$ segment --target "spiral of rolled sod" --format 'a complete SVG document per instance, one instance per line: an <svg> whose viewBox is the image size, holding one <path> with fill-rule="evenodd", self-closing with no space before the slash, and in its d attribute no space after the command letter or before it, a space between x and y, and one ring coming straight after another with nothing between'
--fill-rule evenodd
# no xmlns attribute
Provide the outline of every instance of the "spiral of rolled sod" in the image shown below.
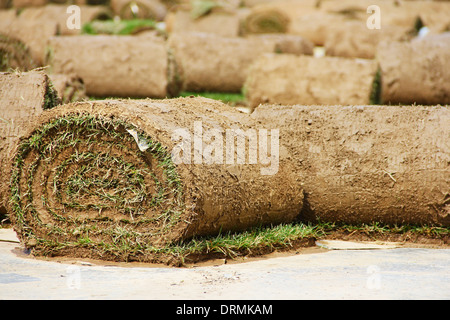
<svg viewBox="0 0 450 320"><path fill-rule="evenodd" d="M349 105L378 103L380 92L379 74L377 61L361 59L352 59L337 57L326 57L318 58L306 56L263 54L249 68L247 78L244 85L244 90L250 106L255 107L262 103L269 103L289 105L299 104L310 105Z"/></svg>
<svg viewBox="0 0 450 320"><path fill-rule="evenodd" d="M172 100L123 100L74 103L50 110L41 116L30 132L23 136L12 161L10 196L10 210L15 229L24 243L38 255L57 255L86 256L112 260L126 260L157 261L171 243L196 235L215 234L232 230L241 230L254 226L294 221L301 209L303 197L301 183L291 171L291 165L287 163L270 174L264 173L268 164L241 162L237 159L247 159L256 146L247 147L243 154L238 153L237 137L244 137L250 128L242 114L217 101L201 98L180 98ZM231 130L231 138L236 138L235 159L228 158L235 152L226 153L219 142L225 145L227 129Z"/></svg>
<svg viewBox="0 0 450 320"><path fill-rule="evenodd" d="M133 36L100 35L96 36L82 35L84 36L60 36L51 38L49 42L47 60L52 73L76 74L83 79L87 95L99 97L125 97L164 98L178 93L177 76L173 70L173 65L164 40L158 37L143 37L138 39Z"/></svg>
<svg viewBox="0 0 450 320"><path fill-rule="evenodd" d="M437 35L429 36L409 42L384 42L379 45L377 49L377 59L379 63L382 77L382 101L385 103L400 104L410 104L414 103L427 105L438 104L450 104L450 65L450 32Z"/></svg>

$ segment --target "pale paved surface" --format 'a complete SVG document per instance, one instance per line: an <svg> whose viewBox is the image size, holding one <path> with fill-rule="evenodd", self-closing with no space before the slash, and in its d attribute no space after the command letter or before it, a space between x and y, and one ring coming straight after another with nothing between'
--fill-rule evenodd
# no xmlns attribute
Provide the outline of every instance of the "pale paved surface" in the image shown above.
<svg viewBox="0 0 450 320"><path fill-rule="evenodd" d="M164 268L107 266L100 264L85 264L81 262L73 264L38 260L16 254L22 250L19 243L0 241L0 299L200 299L380 299L450 299L450 249L397 248L393 249L359 250L331 250L318 253L279 257L236 264L228 264L190 268Z"/></svg>

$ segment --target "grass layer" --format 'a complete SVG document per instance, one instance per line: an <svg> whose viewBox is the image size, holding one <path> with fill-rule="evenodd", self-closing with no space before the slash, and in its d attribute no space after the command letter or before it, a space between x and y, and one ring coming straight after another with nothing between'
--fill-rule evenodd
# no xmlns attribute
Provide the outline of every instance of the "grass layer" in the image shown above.
<svg viewBox="0 0 450 320"><path fill-rule="evenodd" d="M26 245L33 248L34 254L43 256L80 254L115 260L127 261L131 257L146 260L148 253L158 253L166 244L156 247L154 240L169 232L179 221L183 208L182 185L170 155L162 145L140 131L140 139L145 140L149 149L140 152L128 130L138 130L118 119L100 118L89 115L68 115L45 124L20 144L14 162L10 184L10 202L15 228ZM136 163L130 162L130 158L137 159ZM53 172L48 176L42 172Z"/></svg>

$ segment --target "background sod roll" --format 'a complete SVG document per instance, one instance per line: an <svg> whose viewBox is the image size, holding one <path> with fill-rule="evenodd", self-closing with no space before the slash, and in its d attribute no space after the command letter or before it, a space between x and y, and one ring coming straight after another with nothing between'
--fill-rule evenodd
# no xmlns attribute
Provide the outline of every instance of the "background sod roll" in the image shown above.
<svg viewBox="0 0 450 320"><path fill-rule="evenodd" d="M437 225L450 226L450 107L436 106L290 106L261 105L252 113L251 118L264 124L267 129L276 128L280 129L280 155L291 160L295 167L292 174L303 182L305 195L303 209L300 215L302 221L316 221L353 224L367 223L429 225Z"/></svg>
<svg viewBox="0 0 450 320"><path fill-rule="evenodd" d="M61 5L51 4L40 7L29 7L22 10L11 9L9 10L2 10L0 13L0 32L5 36L20 40L28 49L31 57L37 66L43 66L45 62L46 48L48 39L57 35L71 35L80 33L81 28L77 28L69 29L68 22L73 22L70 15L66 12L69 5ZM80 5L80 22L81 26L86 23L93 20L111 18L112 16L108 8L104 6L98 6Z"/></svg>
<svg viewBox="0 0 450 320"><path fill-rule="evenodd" d="M244 34L273 33L284 33L289 32L292 20L308 13L317 12L317 0L295 1L290 1L275 1L267 3L263 3L252 7L250 11L243 20L242 25L242 31Z"/></svg>
<svg viewBox="0 0 450 320"><path fill-rule="evenodd" d="M219 8L213 8L213 10L204 15L194 16L190 8L179 7L170 11L166 16L165 20L166 26L166 30L170 33L199 32L207 32L226 37L236 37L240 35L240 15L239 10L216 10Z"/></svg>
<svg viewBox="0 0 450 320"><path fill-rule="evenodd" d="M11 164L10 210L15 229L22 241L38 255L66 255L117 260L163 261L171 242L197 235L212 234L262 225L292 222L298 215L302 207L303 194L300 180L294 175L290 164L281 159L278 172L272 175L260 174L267 164L232 161L225 162L225 150L213 148L220 139L225 144L225 129L241 129L244 133L251 128L242 114L217 101L201 98L181 98L173 100L110 101L74 103L50 110L36 121L33 130L23 136ZM185 157L188 153L193 156L185 161L175 161L171 154L181 143L186 147L181 154ZM222 163L206 156L209 152L216 159L221 154L224 158ZM248 160L249 146L244 158Z"/></svg>
<svg viewBox="0 0 450 320"><path fill-rule="evenodd" d="M81 29L75 26L71 26L75 21L72 16L74 12L67 13L67 11L69 4L49 4L45 6L33 8L27 8L22 11L19 16L21 20L28 21L32 21L36 24L52 23L57 24L58 28L57 31L57 35L73 35L80 34ZM113 18L113 14L108 6L98 5L78 5L80 12L80 26L82 26L86 23L96 20L105 20ZM33 33L33 30L28 31ZM41 40L47 40L46 38Z"/></svg>
<svg viewBox="0 0 450 320"><path fill-rule="evenodd" d="M217 92L240 92L247 76L248 69L253 61L263 53L280 52L284 50L298 54L312 54L313 44L299 36L254 36L243 38L229 38L206 33L180 33L171 35L168 40L168 45L178 68L184 90L198 92L206 91Z"/></svg>
<svg viewBox="0 0 450 320"><path fill-rule="evenodd" d="M73 74L50 74L49 77L52 83L54 88L58 94L58 96L62 104L67 103L81 101L88 98L87 97L85 92L85 88L83 80L77 76Z"/></svg>
<svg viewBox="0 0 450 320"><path fill-rule="evenodd" d="M161 1L157 0L140 0L136 1L124 0L110 0L111 8L114 14L122 19L152 19L158 21L162 21L165 17L167 12L167 8Z"/></svg>
<svg viewBox="0 0 450 320"><path fill-rule="evenodd" d="M87 95L101 97L140 97L163 98L177 93L176 76L172 71L170 61L165 41L156 37L144 37L104 35L86 36L66 36L54 37L50 39L47 60L52 73L76 74L84 80Z"/></svg>
<svg viewBox="0 0 450 320"><path fill-rule="evenodd" d="M326 57L318 58L306 56L298 56L286 54L281 55L273 54L263 54L250 66L244 88L249 105L255 107L262 103L269 103L289 105L297 104L312 105L345 105L377 103L379 99L379 81L378 66L375 61L369 60L334 57Z"/></svg>
<svg viewBox="0 0 450 320"><path fill-rule="evenodd" d="M439 35L427 36L422 39L417 39L410 42L389 42L381 43L377 49L377 59L380 65L382 80L382 99L383 103L402 104L410 104L414 103L427 105L440 104L450 104L450 33L444 33Z"/></svg>
<svg viewBox="0 0 450 320"><path fill-rule="evenodd" d="M4 36L18 40L26 47L29 52L31 58L37 66L42 66L45 58L45 49L47 41L50 37L57 35L59 27L58 22L52 19L47 19L42 16L40 11L43 8L27 8L22 11L17 11L14 9L0 11L0 31Z"/></svg>
<svg viewBox="0 0 450 320"><path fill-rule="evenodd" d="M60 102L50 80L47 75L42 72L33 71L21 73L13 72L0 73L0 173L0 213L6 213L8 179L6 174L8 166L9 158L13 152L15 144L19 136L26 131L27 126L45 110L52 108Z"/></svg>
<svg viewBox="0 0 450 320"><path fill-rule="evenodd" d="M23 42L11 36L0 33L0 71L17 70L24 71L28 71L32 69L37 67L37 63L34 61L28 48Z"/></svg>
<svg viewBox="0 0 450 320"><path fill-rule="evenodd" d="M411 39L413 35L408 28L397 26L384 26L380 29L368 29L365 22L357 21L343 21L342 23L335 25L333 29L328 30L325 40L324 45L327 55L354 58L375 59L378 44L384 41L405 41Z"/></svg>

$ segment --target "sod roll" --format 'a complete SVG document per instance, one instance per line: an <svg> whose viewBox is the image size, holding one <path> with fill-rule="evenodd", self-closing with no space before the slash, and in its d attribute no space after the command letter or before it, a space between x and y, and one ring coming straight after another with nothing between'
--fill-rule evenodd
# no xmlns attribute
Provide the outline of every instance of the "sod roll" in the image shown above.
<svg viewBox="0 0 450 320"><path fill-rule="evenodd" d="M256 58L264 53L287 51L294 51L298 54L312 54L312 44L300 37L264 36L258 36L234 38L223 37L206 33L181 33L171 35L168 40L168 45L176 62L184 90L198 92L204 91L217 92L240 92L245 81L249 67Z"/></svg>
<svg viewBox="0 0 450 320"><path fill-rule="evenodd" d="M11 7L16 8L17 8L38 7L46 5L48 2L47 0L11 0Z"/></svg>
<svg viewBox="0 0 450 320"><path fill-rule="evenodd" d="M169 250L174 241L202 234L215 234L229 230L241 230L254 226L290 222L295 220L354 223L428 224L449 226L450 154L447 143L450 133L450 112L447 106L261 106L250 116L246 116L216 101L202 98L180 98L171 100L92 101L67 105L45 112L21 138L11 163L9 195L9 206L14 227L22 242L37 255L64 255L124 261L132 260L162 262L174 256ZM249 140L241 154L238 139L231 150L227 136L231 132ZM263 171L273 167L263 160L264 149L279 158L275 170ZM259 138L256 145L250 142L254 133Z"/></svg>
<svg viewBox="0 0 450 320"><path fill-rule="evenodd" d="M407 6L409 2L390 0L360 0L356 1L350 0L326 0L320 2L320 9L321 11L346 17L348 19L366 22L371 16L374 17L379 13L381 28L388 26L393 26L404 27L411 30L415 29L417 25L421 23L420 10L412 10L411 6ZM421 1L412 1L415 2L423 2ZM430 4L429 1L424 2Z"/></svg>
<svg viewBox="0 0 450 320"><path fill-rule="evenodd" d="M242 31L244 34L267 33L285 33L289 31L292 19L294 19L306 14L317 11L317 0L295 1L276 1L253 6L249 14L245 18L242 23Z"/></svg>
<svg viewBox="0 0 450 320"><path fill-rule="evenodd" d="M0 0L0 9L8 9L10 6L10 1L8 0Z"/></svg>
<svg viewBox="0 0 450 320"><path fill-rule="evenodd" d="M0 73L0 173L0 212L4 213L6 205L6 189L8 186L7 172L9 157L12 153L18 137L21 133L25 132L27 125L35 119L46 109L51 108L60 103L47 75L41 72L35 71L22 73L14 72Z"/></svg>
<svg viewBox="0 0 450 320"><path fill-rule="evenodd" d="M320 11L316 11L314 12L308 13L292 19L290 24L289 33L301 36L311 41L317 46L324 46L328 35L335 29L340 29L342 25L346 23L349 20L344 16L332 14Z"/></svg>
<svg viewBox="0 0 450 320"><path fill-rule="evenodd" d="M336 25L333 29L328 30L325 40L324 45L327 55L354 58L374 59L376 56L377 46L384 41L406 41L412 38L410 30L404 27L394 26L385 26L379 29L368 29L365 22L353 21L346 21Z"/></svg>
<svg viewBox="0 0 450 320"><path fill-rule="evenodd" d="M114 14L122 19L153 19L157 21L163 21L167 13L167 8L161 1L157 0L136 0L138 1L130 0L111 0L110 5Z"/></svg>
<svg viewBox="0 0 450 320"><path fill-rule="evenodd" d="M177 8L168 13L165 20L167 32L172 33L197 32L206 32L215 34L219 36L230 37L236 37L240 35L240 14L235 10L215 10L207 14L197 17L193 17L191 10L184 8Z"/></svg>
<svg viewBox="0 0 450 320"><path fill-rule="evenodd" d="M54 88L58 94L59 98L63 104L73 102L81 101L87 98L84 83L81 78L74 74L50 74L49 77L52 83Z"/></svg>
<svg viewBox="0 0 450 320"><path fill-rule="evenodd" d="M105 100L69 104L51 110L42 115L22 137L11 163L10 208L14 227L22 242L37 255L65 255L116 260L160 261L165 259L165 250L175 241L196 235L213 234L255 226L293 221L302 209L303 194L300 180L292 174L292 165L280 159L279 168L257 158L266 159L261 153L273 160L276 133L252 131L243 114L217 101L203 98L180 98L171 100ZM241 139L254 134L266 137L265 144L242 143Z"/></svg>
<svg viewBox="0 0 450 320"><path fill-rule="evenodd" d="M37 63L34 61L28 48L23 42L11 36L0 33L0 71L17 70L24 71L28 71L37 67Z"/></svg>
<svg viewBox="0 0 450 320"><path fill-rule="evenodd" d="M277 128L280 132L280 156L290 159L295 166L293 174L303 182L305 197L300 219L304 221L316 221L353 224L366 223L432 225L450 226L450 110L448 106L289 106L264 105L259 107L250 115L254 120L259 121L268 129Z"/></svg>
<svg viewBox="0 0 450 320"><path fill-rule="evenodd" d="M71 19L76 12L67 12L69 5L67 4L49 4L44 7L34 8L26 8L21 14L23 19L45 22L51 21L58 24L58 35L79 35L82 29L71 25L76 19ZM89 22L97 20L103 20L112 19L113 14L108 6L98 5L82 5L78 4L79 11L80 27Z"/></svg>
<svg viewBox="0 0 450 320"><path fill-rule="evenodd" d="M387 42L380 44L377 50L377 60L379 61L382 77L382 101L386 103L399 104L397 103L408 104L416 103L429 105L432 104L450 104L450 37L446 33L408 42Z"/></svg>
<svg viewBox="0 0 450 320"><path fill-rule="evenodd" d="M50 38L47 62L50 66L52 73L76 74L83 79L87 95L101 97L142 97L163 98L177 93L176 78L171 68L165 40L155 37L145 37L102 35L92 36L87 35L83 36L64 36Z"/></svg>
<svg viewBox="0 0 450 320"><path fill-rule="evenodd" d="M21 41L26 46L33 61L39 66L43 65L45 58L45 49L47 41L50 37L55 36L58 32L59 27L57 21L46 19L42 19L39 9L42 8L27 8L20 12L13 9L0 12L0 31L3 35Z"/></svg>
<svg viewBox="0 0 450 320"><path fill-rule="evenodd" d="M254 108L263 103L269 103L291 105L295 104L314 105L348 105L377 103L379 99L379 76L377 63L372 60L343 58L337 57L326 57L318 58L307 56L298 56L286 54L281 55L273 54L266 54L261 56L250 66L244 87L244 91L250 106Z"/></svg>
<svg viewBox="0 0 450 320"><path fill-rule="evenodd" d="M104 6L99 6L79 5L80 28L70 25L74 21L73 17L74 13L67 13L68 5L49 4L41 7L28 7L20 10L14 9L0 11L0 32L3 36L20 41L27 49L31 58L37 66L43 66L45 61L46 49L49 38L58 35L74 35L81 33L81 26L86 23L93 20L111 18L112 14L108 8Z"/></svg>
<svg viewBox="0 0 450 320"><path fill-rule="evenodd" d="M420 23L428 28L431 32L436 34L441 32L450 31L450 18L449 14L450 10L450 1L405 1L401 3L401 7L405 13L410 15L414 14L420 18ZM417 21L418 25L419 27L419 21Z"/></svg>

